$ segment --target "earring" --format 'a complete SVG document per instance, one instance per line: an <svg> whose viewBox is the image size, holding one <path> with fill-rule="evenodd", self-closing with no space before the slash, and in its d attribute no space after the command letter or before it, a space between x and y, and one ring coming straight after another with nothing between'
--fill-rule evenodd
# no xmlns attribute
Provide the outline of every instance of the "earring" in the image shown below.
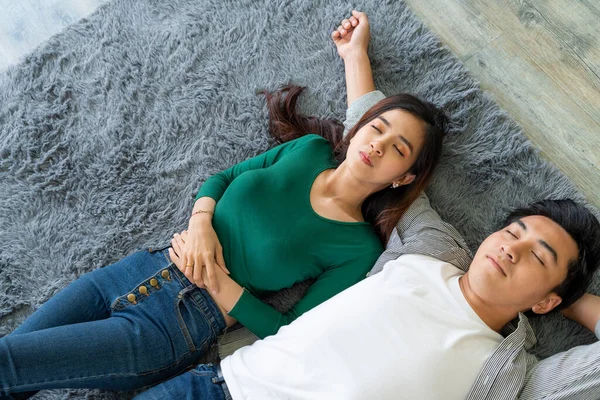
<svg viewBox="0 0 600 400"><path fill-rule="evenodd" d="M394 187L394 189L399 187L401 185L397 184L399 183L393 182L391 186L393 189Z"/></svg>

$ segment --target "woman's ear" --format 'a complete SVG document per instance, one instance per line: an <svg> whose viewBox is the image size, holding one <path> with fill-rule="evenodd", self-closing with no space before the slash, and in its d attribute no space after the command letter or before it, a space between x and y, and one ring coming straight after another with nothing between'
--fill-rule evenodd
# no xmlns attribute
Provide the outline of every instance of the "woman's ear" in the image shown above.
<svg viewBox="0 0 600 400"><path fill-rule="evenodd" d="M407 173L405 174L397 180L392 183L395 183L397 187L398 186L407 185L413 182L416 177L416 175L408 173Z"/></svg>

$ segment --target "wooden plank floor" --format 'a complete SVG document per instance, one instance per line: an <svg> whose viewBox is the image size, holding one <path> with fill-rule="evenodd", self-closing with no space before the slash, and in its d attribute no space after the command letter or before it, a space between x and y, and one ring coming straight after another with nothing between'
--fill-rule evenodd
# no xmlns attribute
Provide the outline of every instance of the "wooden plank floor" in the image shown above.
<svg viewBox="0 0 600 400"><path fill-rule="evenodd" d="M590 202L600 209L600 4L595 0L404 0L422 21L442 39L466 65L484 89L492 93L498 102L523 128L526 135L541 151L542 155L556 165L572 179Z"/></svg>

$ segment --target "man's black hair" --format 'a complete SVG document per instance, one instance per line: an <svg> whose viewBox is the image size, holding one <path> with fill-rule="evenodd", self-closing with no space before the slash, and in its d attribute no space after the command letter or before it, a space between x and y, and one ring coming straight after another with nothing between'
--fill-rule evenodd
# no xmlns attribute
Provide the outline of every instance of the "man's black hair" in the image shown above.
<svg viewBox="0 0 600 400"><path fill-rule="evenodd" d="M514 210L505 220L504 227L524 217L537 215L547 217L562 227L574 240L578 247L578 257L569 262L566 280L552 290L563 299L561 304L551 311L557 311L566 308L582 297L591 282L594 273L598 267L600 255L600 224L597 219L586 207L567 198L566 200L545 200L534 203L526 207Z"/></svg>

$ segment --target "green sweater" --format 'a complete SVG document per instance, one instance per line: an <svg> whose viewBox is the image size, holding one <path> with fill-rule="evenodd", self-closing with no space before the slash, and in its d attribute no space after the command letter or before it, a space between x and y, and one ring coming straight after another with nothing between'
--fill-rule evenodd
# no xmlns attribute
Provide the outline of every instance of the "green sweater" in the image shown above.
<svg viewBox="0 0 600 400"><path fill-rule="evenodd" d="M322 171L336 167L330 143L320 136L311 134L278 146L258 156L245 161L211 177L203 184L196 197L211 197L217 202L213 219L213 225L223 249L225 261L233 279L246 289L229 314L261 338L275 334L281 326L288 324L302 314L364 278L384 248L367 222L340 222L321 217L313 209L310 203L310 190L315 179ZM257 298L269 292L280 290L309 278L318 278L304 296L284 315Z"/></svg>

